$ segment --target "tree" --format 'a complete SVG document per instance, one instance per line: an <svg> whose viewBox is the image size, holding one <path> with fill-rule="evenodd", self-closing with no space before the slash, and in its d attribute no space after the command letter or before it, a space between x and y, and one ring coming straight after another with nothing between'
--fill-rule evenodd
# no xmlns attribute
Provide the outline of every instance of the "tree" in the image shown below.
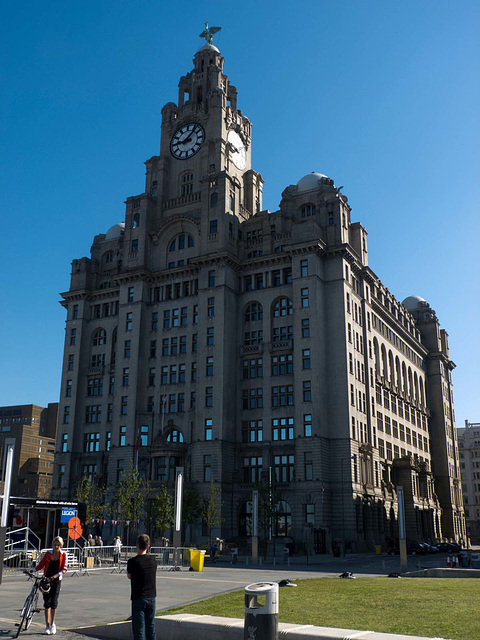
<svg viewBox="0 0 480 640"><path fill-rule="evenodd" d="M203 497L201 504L201 516L206 525L208 530L209 541L210 545L212 541L212 532L213 528L220 525L223 521L221 514L221 510L223 503L221 500L221 492L219 487L216 487L213 481L211 481L208 495Z"/></svg>
<svg viewBox="0 0 480 640"><path fill-rule="evenodd" d="M254 487L258 492L258 530L263 532L264 551L265 557L267 552L267 543L269 539L269 532L272 531L272 537L275 537L277 523L276 506L280 498L278 494L268 481L263 480Z"/></svg>
<svg viewBox="0 0 480 640"><path fill-rule="evenodd" d="M199 495L197 489L193 489L185 492L182 505L182 521L185 526L185 530L189 525L192 526L196 524L202 514L202 508ZM188 539L185 532L184 540Z"/></svg>
<svg viewBox="0 0 480 640"><path fill-rule="evenodd" d="M130 523L138 521L143 514L143 510L145 502L147 485L141 478L138 470L131 460L129 470L124 472L120 481L117 485L119 515L127 524L127 545L129 541L130 529Z"/></svg>
<svg viewBox="0 0 480 640"><path fill-rule="evenodd" d="M175 514L174 499L164 484L156 494L152 502L151 509L151 513L154 524L160 531L163 537L165 535L165 530L170 529L173 525Z"/></svg>
<svg viewBox="0 0 480 640"><path fill-rule="evenodd" d="M87 474L84 474L78 483L76 488L75 499L79 502L85 503L86 507L86 524L91 524L93 520L100 519L104 514L105 506L104 502L105 498L105 486L96 476L92 481Z"/></svg>

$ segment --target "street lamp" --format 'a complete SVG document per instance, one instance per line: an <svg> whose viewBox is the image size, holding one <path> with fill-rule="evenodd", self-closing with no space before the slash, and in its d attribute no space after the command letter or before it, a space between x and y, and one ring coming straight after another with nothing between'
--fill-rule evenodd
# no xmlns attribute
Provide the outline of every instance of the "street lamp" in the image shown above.
<svg viewBox="0 0 480 640"><path fill-rule="evenodd" d="M345 515L345 507L344 484L344 462L355 459L355 455L352 455L341 459L341 483L342 505L342 534L343 538L342 542L343 550L343 555L345 558L346 552L346 538Z"/></svg>

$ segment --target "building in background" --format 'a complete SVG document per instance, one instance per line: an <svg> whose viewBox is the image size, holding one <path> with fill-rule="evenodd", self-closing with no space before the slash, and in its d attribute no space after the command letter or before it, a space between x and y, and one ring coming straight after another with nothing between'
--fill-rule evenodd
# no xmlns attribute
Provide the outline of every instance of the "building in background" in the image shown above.
<svg viewBox="0 0 480 640"><path fill-rule="evenodd" d="M15 447L14 452L11 492L11 496L23 496L31 498L49 498L52 486L53 470L58 413L58 403L50 403L46 408L32 404L0 407L0 480L4 481L6 457L6 445L13 443Z"/></svg>
<svg viewBox="0 0 480 640"><path fill-rule="evenodd" d="M153 487L173 487L176 467L184 467L187 487L206 495L212 480L222 491L223 524L217 533L241 543L250 536L252 490L259 485L274 497L273 537L321 553L346 547L351 550L393 545L398 536L397 485L402 484L405 492L407 533L410 540L464 539L465 527L454 419L450 360L447 335L427 302L413 295L400 304L368 265L367 230L358 222L352 222L347 198L325 174L310 173L284 190L278 211L262 210L262 176L251 167L252 124L237 106L237 91L223 71L224 60L216 46L206 43L194 56L194 68L179 80L178 102L163 106L160 153L147 161L145 191L127 199L124 221L95 237L90 256L73 261L70 290L62 294L67 314L54 494L66 500L82 475L101 479L107 485L107 502L115 502L116 485L132 460Z"/></svg>
<svg viewBox="0 0 480 640"><path fill-rule="evenodd" d="M457 429L461 473L466 521L468 534L473 544L480 544L480 423L471 423L465 419L465 426Z"/></svg>

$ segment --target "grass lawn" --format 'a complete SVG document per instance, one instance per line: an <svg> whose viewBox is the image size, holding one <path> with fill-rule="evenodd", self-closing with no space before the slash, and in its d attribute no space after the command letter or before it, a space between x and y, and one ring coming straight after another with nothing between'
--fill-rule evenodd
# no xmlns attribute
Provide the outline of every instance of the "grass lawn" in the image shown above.
<svg viewBox="0 0 480 640"><path fill-rule="evenodd" d="M480 579L379 578L358 578L353 580L334 578L308 579L296 581L298 588L280 588L279 621L283 622L352 629L446 638L454 640L480 640ZM244 618L244 599L242 590L160 613L161 615L177 613L188 613Z"/></svg>

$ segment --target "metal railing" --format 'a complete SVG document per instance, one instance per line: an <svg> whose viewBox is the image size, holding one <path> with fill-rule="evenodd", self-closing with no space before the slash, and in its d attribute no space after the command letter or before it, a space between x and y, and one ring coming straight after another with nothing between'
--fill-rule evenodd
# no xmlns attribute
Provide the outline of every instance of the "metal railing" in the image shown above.
<svg viewBox="0 0 480 640"><path fill-rule="evenodd" d="M4 564L5 570L12 570L30 568L39 558L40 538L28 527L12 530L6 533L4 557Z"/></svg>

